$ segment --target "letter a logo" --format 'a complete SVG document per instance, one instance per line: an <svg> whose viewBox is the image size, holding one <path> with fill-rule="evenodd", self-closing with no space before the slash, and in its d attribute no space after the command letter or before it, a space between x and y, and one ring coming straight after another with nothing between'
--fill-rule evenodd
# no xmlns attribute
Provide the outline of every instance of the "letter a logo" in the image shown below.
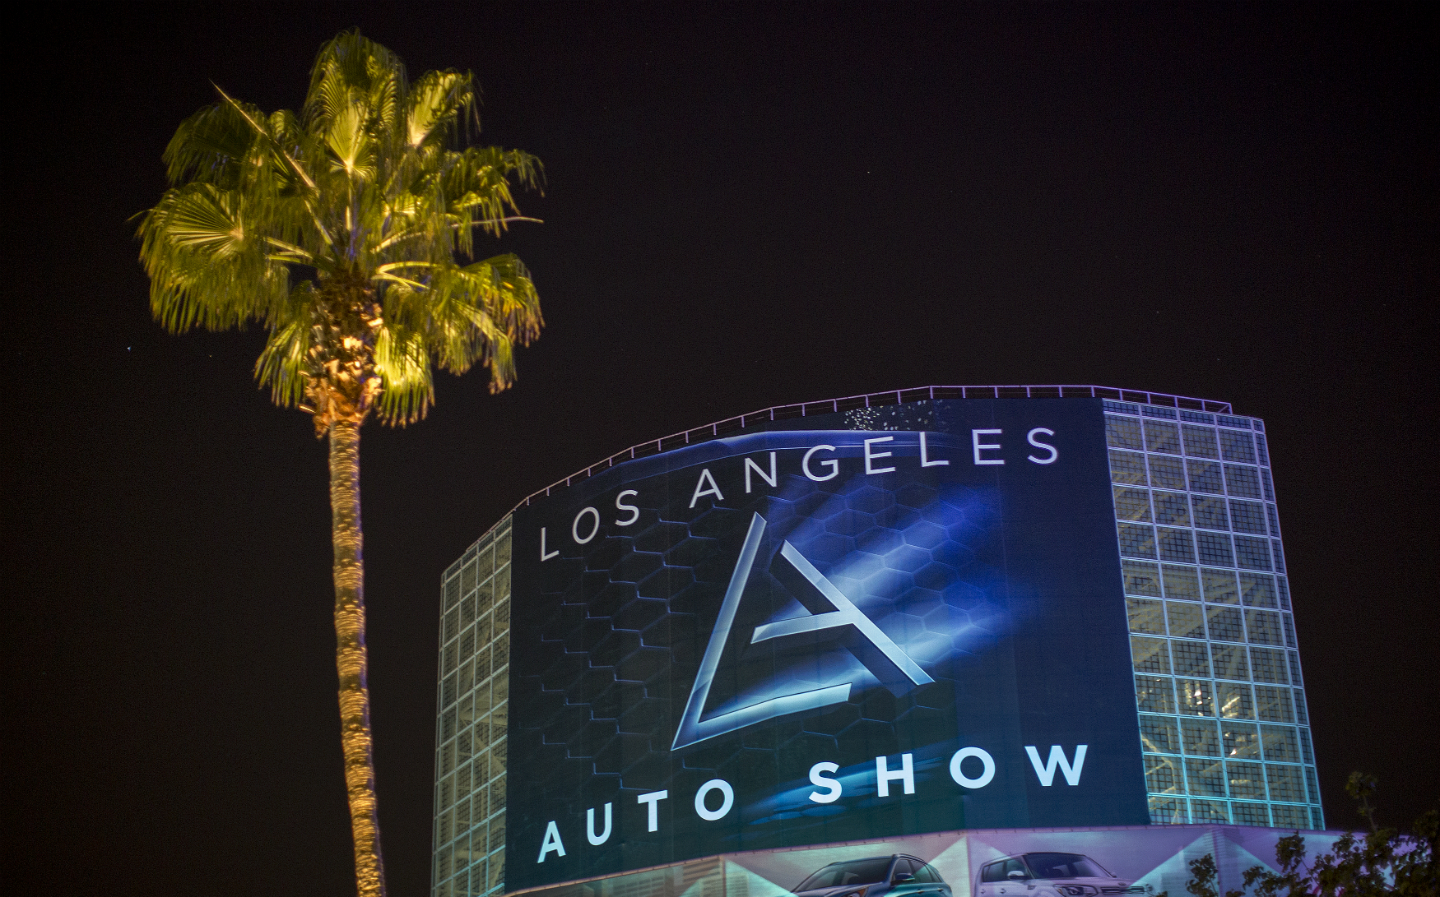
<svg viewBox="0 0 1440 897"><path fill-rule="evenodd" d="M704 707L759 549L766 522L758 513L753 516L718 617L672 745L672 751L775 718L844 702L850 696L850 682L775 697L708 718L702 718ZM850 626L859 632L861 647L851 649L880 682L897 694L934 681L897 645L787 541L783 543L774 567L776 576L793 592L807 592L834 610L774 622L755 627L750 643Z"/></svg>

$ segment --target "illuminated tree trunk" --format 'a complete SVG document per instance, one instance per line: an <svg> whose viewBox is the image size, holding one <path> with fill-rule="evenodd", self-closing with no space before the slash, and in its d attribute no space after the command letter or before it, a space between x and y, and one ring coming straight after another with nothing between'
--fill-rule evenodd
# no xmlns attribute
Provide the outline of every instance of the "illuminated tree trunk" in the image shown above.
<svg viewBox="0 0 1440 897"><path fill-rule="evenodd" d="M346 784L352 824L359 897L383 897L385 891L379 834L368 695L363 590L363 561L359 479L359 424L335 419L329 429L329 454L336 600L335 613L339 699Z"/></svg>

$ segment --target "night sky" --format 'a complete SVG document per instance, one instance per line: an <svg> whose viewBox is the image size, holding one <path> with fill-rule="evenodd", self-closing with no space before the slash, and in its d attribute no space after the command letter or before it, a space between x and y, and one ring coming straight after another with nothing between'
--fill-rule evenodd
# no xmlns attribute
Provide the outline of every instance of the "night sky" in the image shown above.
<svg viewBox="0 0 1440 897"><path fill-rule="evenodd" d="M1381 819L1404 824L1437 800L1437 527L1440 43L1434 7L1270 5L809 6L547 5L61 7L40 24L5 29L12 76L6 119L3 525L3 882L8 894L346 895L354 890L336 711L326 454L305 414L275 409L251 378L262 332L168 336L150 319L133 218L165 189L160 154L179 122L215 97L211 83L267 109L299 108L318 45L350 25L399 52L413 74L441 66L473 69L484 91L482 141L530 150L546 163L547 190L520 200L544 225L519 225L490 251L517 251L533 270L549 327L521 357L518 386L492 398L483 373L441 378L430 419L403 431L367 426L362 451L372 691L382 831L392 894L428 894L439 576L448 564L525 494L637 442L771 405L931 384L1101 384L1219 399L1267 422L1326 809L1332 827L1359 823L1342 786L1352 768L1379 775Z"/></svg>

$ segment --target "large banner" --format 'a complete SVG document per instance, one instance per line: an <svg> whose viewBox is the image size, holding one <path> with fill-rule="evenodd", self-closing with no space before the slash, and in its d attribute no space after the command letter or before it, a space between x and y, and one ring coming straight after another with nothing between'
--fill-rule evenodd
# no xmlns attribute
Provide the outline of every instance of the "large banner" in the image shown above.
<svg viewBox="0 0 1440 897"><path fill-rule="evenodd" d="M937 401L778 421L616 466L515 512L506 858L506 890L732 852L961 829L1145 824L1148 820L1100 401L1020 399Z"/></svg>

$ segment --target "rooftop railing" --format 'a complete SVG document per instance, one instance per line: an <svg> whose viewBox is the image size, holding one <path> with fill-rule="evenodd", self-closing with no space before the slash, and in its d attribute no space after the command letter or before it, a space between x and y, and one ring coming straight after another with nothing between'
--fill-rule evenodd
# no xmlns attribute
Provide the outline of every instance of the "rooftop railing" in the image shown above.
<svg viewBox="0 0 1440 897"><path fill-rule="evenodd" d="M880 392L813 402L776 406L740 415L638 444L611 456L529 495L512 509L510 513L557 489L586 479L619 463L661 453L685 445L737 432L762 421L773 421L868 408L944 399L1049 398L1099 398L1134 403L1225 414L1231 414L1230 403L1168 394L1089 385L1017 386L932 386Z"/></svg>

